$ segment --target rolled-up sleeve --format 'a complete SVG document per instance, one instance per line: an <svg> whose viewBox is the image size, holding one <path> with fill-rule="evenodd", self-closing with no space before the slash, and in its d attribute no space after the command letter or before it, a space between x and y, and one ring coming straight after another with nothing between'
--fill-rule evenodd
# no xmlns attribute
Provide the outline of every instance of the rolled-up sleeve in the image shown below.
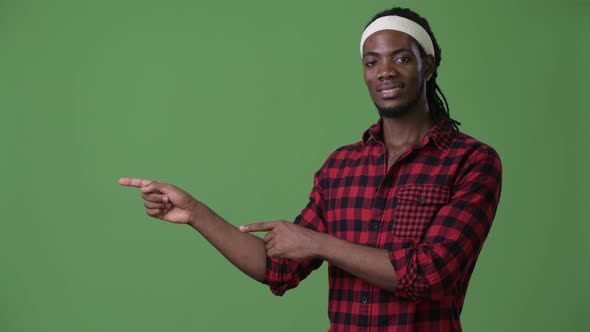
<svg viewBox="0 0 590 332"><path fill-rule="evenodd" d="M288 290L295 287L314 270L319 268L323 261L318 259L312 260L295 260L284 258L273 258L267 257L267 265L265 282L274 294L281 296ZM322 195L322 168L314 175L314 186L309 196L309 202L295 220L294 223L319 232L326 232L325 224L322 217L324 202Z"/></svg>
<svg viewBox="0 0 590 332"><path fill-rule="evenodd" d="M500 197L502 169L499 157L493 149L487 147L479 150L469 157L457 179L455 188L451 189L450 200L438 210L427 229L423 238L417 240L411 239L394 238L389 254L391 262L395 269L398 281L396 295L418 302L425 300L436 300L452 293L455 288L464 286L456 282L460 280L469 281L464 278L473 268L491 227Z"/></svg>

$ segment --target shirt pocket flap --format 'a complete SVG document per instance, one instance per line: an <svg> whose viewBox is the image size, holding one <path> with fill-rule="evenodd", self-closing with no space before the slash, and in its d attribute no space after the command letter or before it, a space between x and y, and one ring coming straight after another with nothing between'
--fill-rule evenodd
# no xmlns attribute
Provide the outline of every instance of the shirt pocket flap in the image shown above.
<svg viewBox="0 0 590 332"><path fill-rule="evenodd" d="M397 196L400 201L412 202L419 205L437 205L446 204L450 198L450 189L445 186L427 184L421 185L405 185L400 188Z"/></svg>

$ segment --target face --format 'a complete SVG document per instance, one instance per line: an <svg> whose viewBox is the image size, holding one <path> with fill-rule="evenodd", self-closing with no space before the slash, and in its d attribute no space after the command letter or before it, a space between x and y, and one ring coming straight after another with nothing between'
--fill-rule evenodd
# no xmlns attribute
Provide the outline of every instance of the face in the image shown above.
<svg viewBox="0 0 590 332"><path fill-rule="evenodd" d="M365 42L363 48L363 58L364 78L370 94L381 115L385 117L400 117L412 111L423 109L426 112L426 98L424 93L426 78L430 76L434 70L433 60L431 56L422 57L416 42L413 38L402 32L391 30L382 30L371 35Z"/></svg>

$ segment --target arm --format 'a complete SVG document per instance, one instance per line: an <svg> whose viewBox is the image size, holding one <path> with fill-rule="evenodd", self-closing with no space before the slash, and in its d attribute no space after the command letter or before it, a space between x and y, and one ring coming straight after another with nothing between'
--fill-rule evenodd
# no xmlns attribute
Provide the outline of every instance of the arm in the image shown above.
<svg viewBox="0 0 590 332"><path fill-rule="evenodd" d="M120 185L140 188L147 214L152 217L178 224L188 224L200 233L224 256L234 265L243 272L259 282L263 282L265 278L267 257L264 241L254 235L242 233L234 226L222 218L202 203L184 191L172 185L141 179L123 178L119 180Z"/></svg>
<svg viewBox="0 0 590 332"><path fill-rule="evenodd" d="M396 291L398 295L418 301L428 298L434 299L444 295L475 261L491 226L500 195L501 167L499 159L494 151L485 151L475 156L460 176L459 182L449 203L442 207L434 218L422 241L409 244L412 240L395 239L391 250L372 248L358 245L282 221L246 225L239 228L243 231L268 231L265 237L269 257L285 257L293 259L304 259L317 258L326 260L344 270L382 289Z"/></svg>
<svg viewBox="0 0 590 332"><path fill-rule="evenodd" d="M351 243L320 232L314 231L286 221L273 221L240 226L240 230L244 232L252 232L267 231L265 238L268 257L279 258L286 258L305 261L313 259L325 260L354 275L376 286L386 290L395 291L397 284L395 272L389 258L387 250L368 247Z"/></svg>
<svg viewBox="0 0 590 332"><path fill-rule="evenodd" d="M491 148L481 147L467 162L457 180L448 203L441 207L433 219L423 239L417 243L406 239L395 239L389 254L389 258L396 271L399 281L397 295L411 299L417 302L427 299L436 300L448 294L456 286L456 282L463 279L474 267L478 256L491 227L500 198L502 169L499 157Z"/></svg>

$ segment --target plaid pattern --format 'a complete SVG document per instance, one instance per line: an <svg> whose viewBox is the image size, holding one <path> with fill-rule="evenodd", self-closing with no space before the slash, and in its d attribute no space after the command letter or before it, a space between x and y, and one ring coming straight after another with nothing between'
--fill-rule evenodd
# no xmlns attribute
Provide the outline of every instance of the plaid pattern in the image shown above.
<svg viewBox="0 0 590 332"><path fill-rule="evenodd" d="M468 284L478 256L491 226L499 200L501 185L501 166L499 157L492 148L462 133L454 131L446 122L433 127L420 143L409 149L387 172L385 147L382 138L382 125L381 121L364 132L362 141L340 148L333 153L314 177L314 186L308 203L294 223L358 244L387 250L399 281L396 292L384 291L332 265L329 266L329 315L331 332L360 331L461 331L460 316ZM296 286L310 273L322 264L321 260L301 261L268 258L266 282L275 294L282 295L287 290Z"/></svg>

